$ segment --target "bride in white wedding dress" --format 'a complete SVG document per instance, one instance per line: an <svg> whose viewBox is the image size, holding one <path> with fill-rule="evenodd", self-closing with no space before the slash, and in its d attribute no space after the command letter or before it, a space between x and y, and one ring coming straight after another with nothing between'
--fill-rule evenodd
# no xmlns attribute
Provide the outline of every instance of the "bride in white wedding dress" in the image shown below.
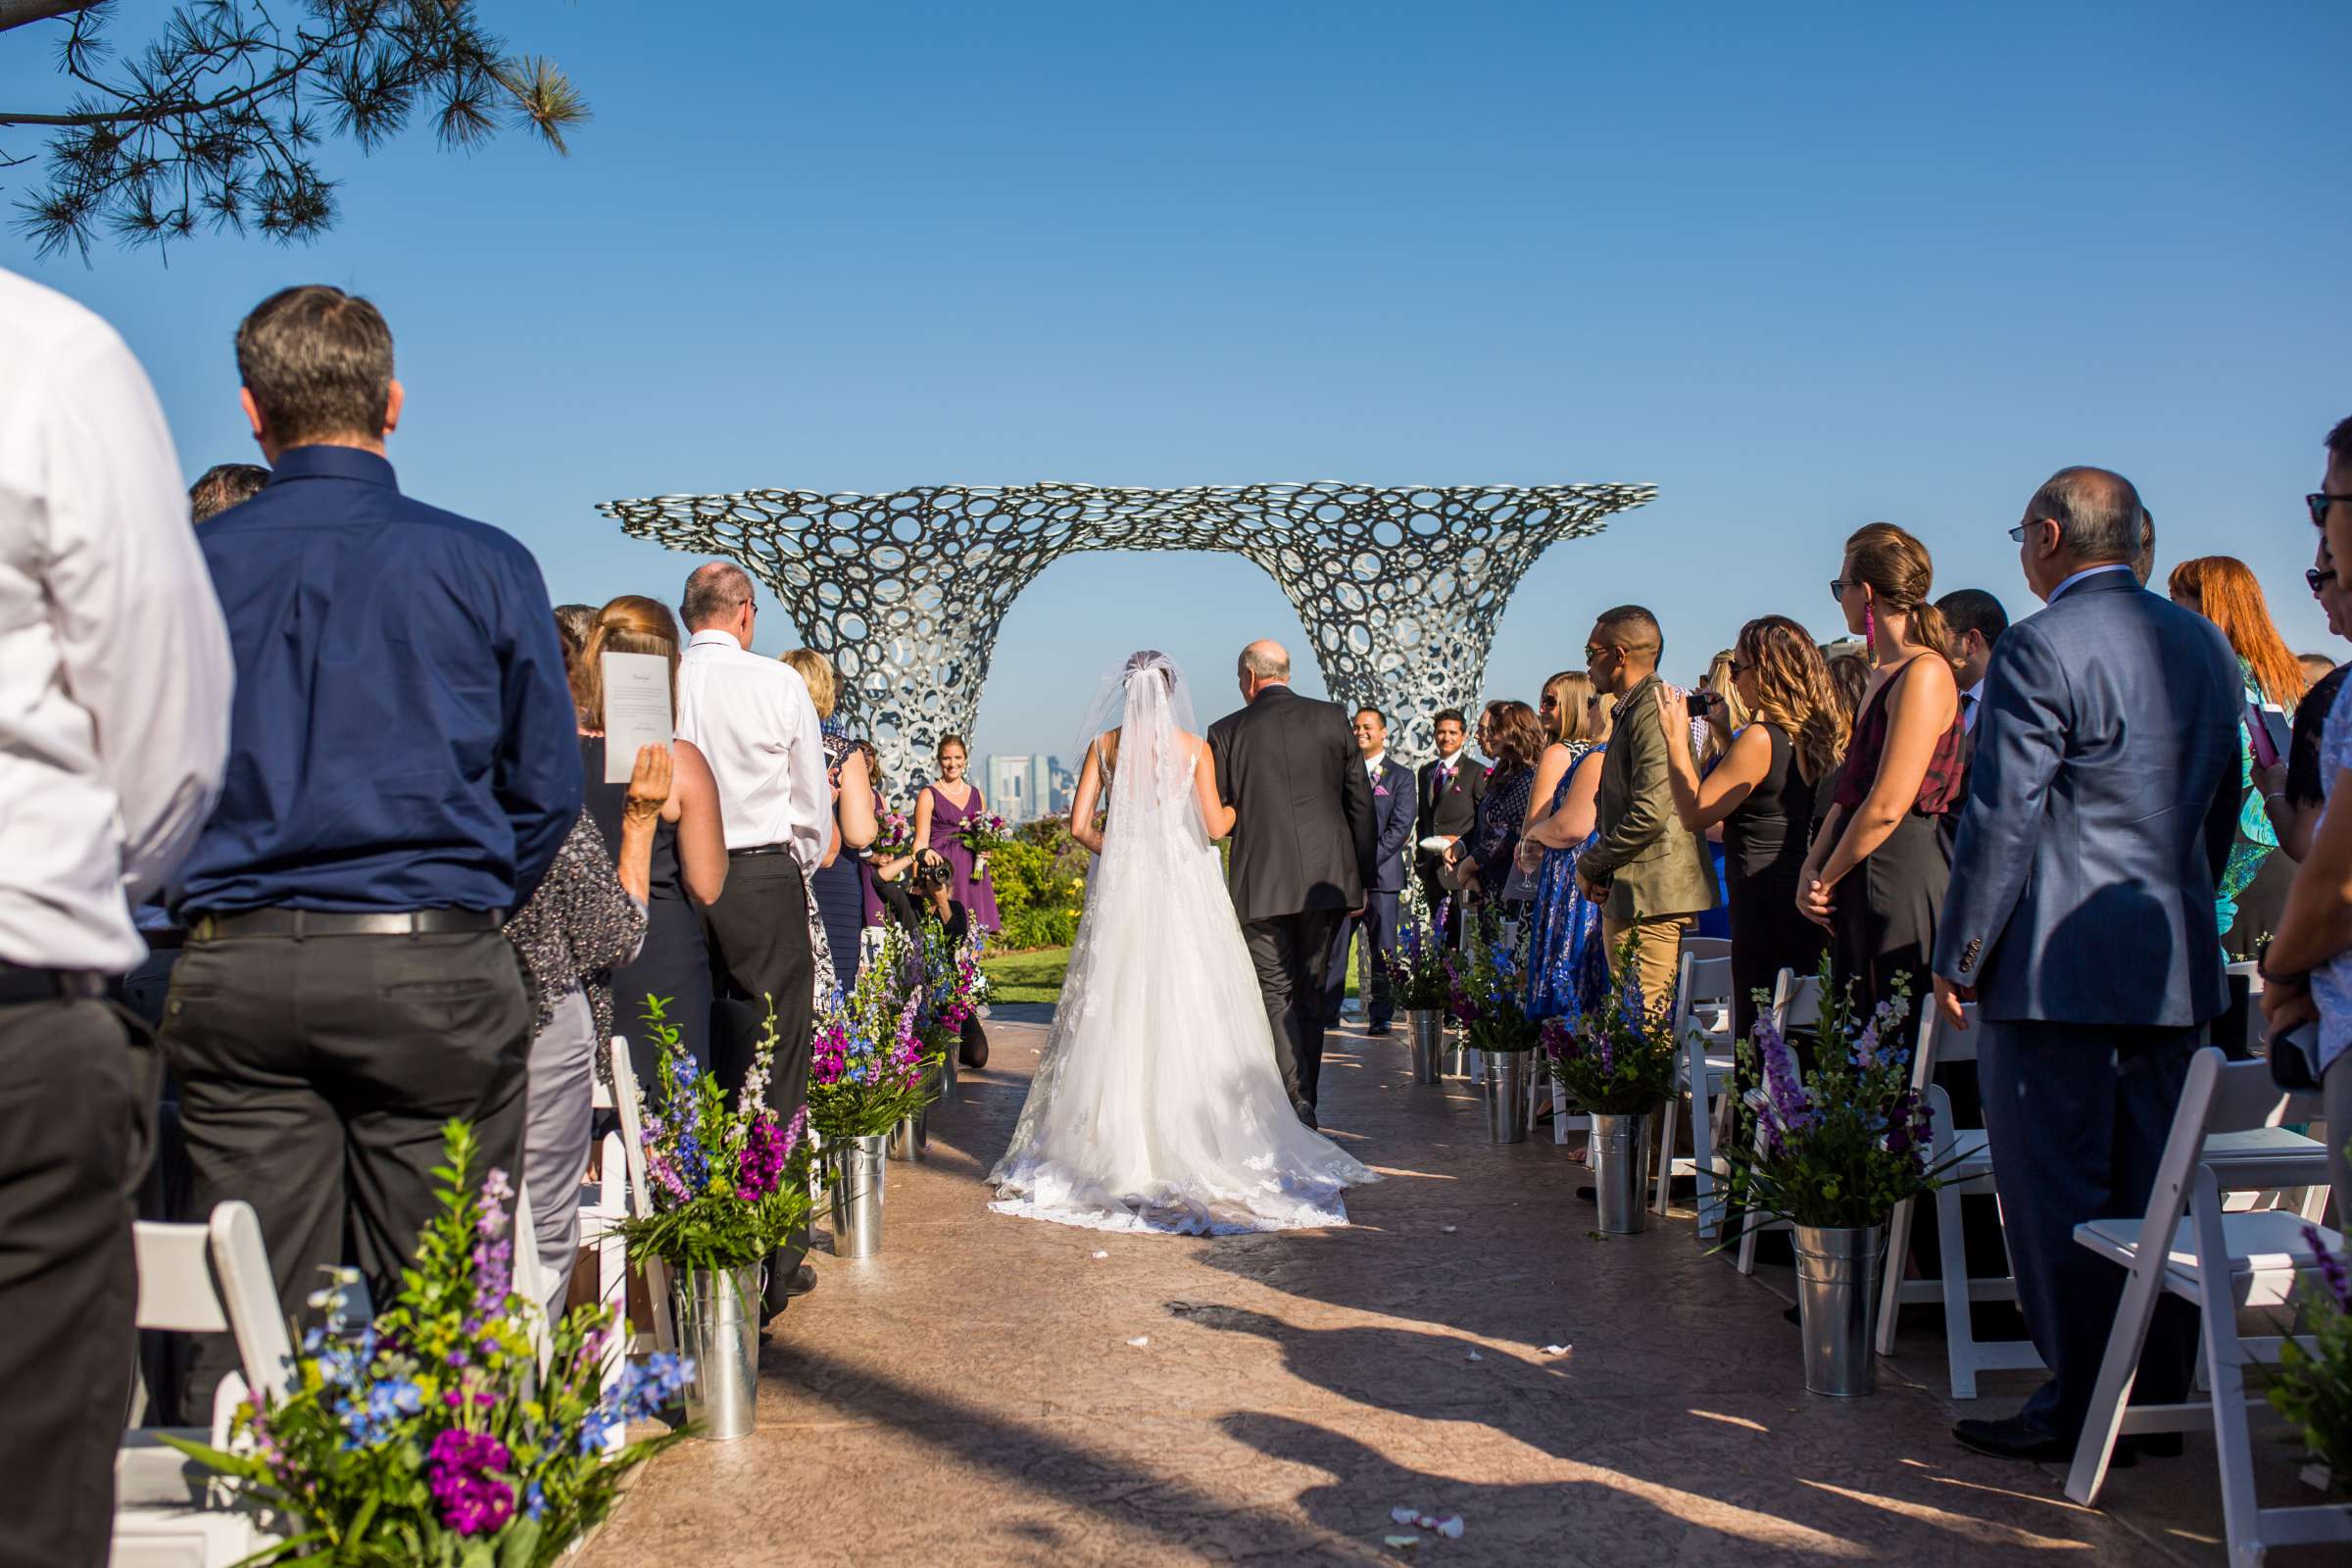
<svg viewBox="0 0 2352 1568"><path fill-rule="evenodd" d="M1233 811L1221 803L1181 674L1163 654L1141 652L1105 681L1079 738L1087 748L1073 812L1073 833L1098 855L1053 1028L1008 1151L988 1178L1000 1191L994 1210L1097 1229L1220 1234L1347 1224L1342 1189L1378 1177L1297 1116L1281 1079L1264 1005L1212 842L1232 828ZM1108 795L1108 817L1099 838L1092 823L1098 801Z"/></svg>

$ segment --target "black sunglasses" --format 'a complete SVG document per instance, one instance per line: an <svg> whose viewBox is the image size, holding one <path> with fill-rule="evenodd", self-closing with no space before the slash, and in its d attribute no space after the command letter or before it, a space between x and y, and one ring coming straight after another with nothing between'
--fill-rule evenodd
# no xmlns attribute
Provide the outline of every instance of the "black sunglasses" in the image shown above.
<svg viewBox="0 0 2352 1568"><path fill-rule="evenodd" d="M1843 579L1832 579L1829 585L1833 600L1841 603L1844 590L1848 587L1855 585Z"/></svg>
<svg viewBox="0 0 2352 1568"><path fill-rule="evenodd" d="M2328 512L2331 504L2340 503L2352 504L2352 494L2337 494L2322 492L2308 494L2305 498L2313 525L2325 528Z"/></svg>
<svg viewBox="0 0 2352 1568"><path fill-rule="evenodd" d="M1736 680L1746 666L1737 660L1726 660L1726 665L1728 677Z"/></svg>
<svg viewBox="0 0 2352 1568"><path fill-rule="evenodd" d="M2316 597L2322 591L2323 585L2337 579L2337 572L2331 567L2327 569L2307 568L2303 574L2310 592Z"/></svg>

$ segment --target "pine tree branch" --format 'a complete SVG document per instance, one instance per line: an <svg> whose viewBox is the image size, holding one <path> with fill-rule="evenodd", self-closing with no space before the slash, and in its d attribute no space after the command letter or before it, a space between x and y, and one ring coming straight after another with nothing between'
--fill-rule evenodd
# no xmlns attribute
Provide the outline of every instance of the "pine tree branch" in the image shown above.
<svg viewBox="0 0 2352 1568"><path fill-rule="evenodd" d="M95 8L103 0L0 0L0 32L39 22Z"/></svg>

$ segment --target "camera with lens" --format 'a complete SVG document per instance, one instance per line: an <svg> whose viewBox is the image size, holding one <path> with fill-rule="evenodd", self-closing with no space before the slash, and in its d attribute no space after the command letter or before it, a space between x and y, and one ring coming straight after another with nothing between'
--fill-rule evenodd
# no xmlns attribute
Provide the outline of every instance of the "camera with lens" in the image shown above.
<svg viewBox="0 0 2352 1568"><path fill-rule="evenodd" d="M915 895L926 896L945 888L950 881L952 869L945 858L927 849L919 855L909 876L909 888Z"/></svg>

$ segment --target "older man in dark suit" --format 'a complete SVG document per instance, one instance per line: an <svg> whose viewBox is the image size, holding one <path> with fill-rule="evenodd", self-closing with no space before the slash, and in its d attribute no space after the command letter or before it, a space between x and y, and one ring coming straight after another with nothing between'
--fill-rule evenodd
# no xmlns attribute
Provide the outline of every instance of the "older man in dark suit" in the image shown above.
<svg viewBox="0 0 2352 1568"><path fill-rule="evenodd" d="M2141 589L2131 567L2144 513L2134 487L2112 471L2077 466L2044 483L2014 529L2027 581L2049 608L2008 629L1993 651L1934 964L1936 1004L1956 1027L1964 1001L1978 1002L1983 1099L2023 1313L2051 1377L2010 1419L1960 1421L1955 1438L1980 1452L2044 1461L2070 1457L2084 1420L2125 1278L2073 1241L2079 1222L2144 1211L2192 1052L2228 999L2214 892L2238 814L2240 672L2214 625ZM2166 1299L2148 1336L2136 1392L2152 1403L2184 1397L2194 1353L2194 1312ZM2178 1451L2178 1435L2132 1440L2118 1453Z"/></svg>
<svg viewBox="0 0 2352 1568"><path fill-rule="evenodd" d="M1394 1014L1394 1000L1386 965L1396 947L1400 896L1404 886L1405 851L1413 836L1416 811L1413 774L1387 755L1387 719L1380 710L1367 706L1356 710L1351 727L1371 790L1377 857L1366 884L1364 912L1343 916L1327 968L1325 990L1327 1025L1340 1022L1349 949L1359 928L1365 938L1359 985L1370 1036L1389 1035Z"/></svg>
<svg viewBox="0 0 2352 1568"><path fill-rule="evenodd" d="M1463 712L1450 709L1440 711L1432 723L1439 758L1422 765L1417 774L1416 843L1432 838L1457 839L1470 833L1487 783L1486 767L1466 754L1467 725ZM1452 939L1459 930L1459 903L1439 879L1444 852L1416 849L1415 867L1430 910L1447 907L1446 936Z"/></svg>
<svg viewBox="0 0 2352 1568"><path fill-rule="evenodd" d="M1335 931L1342 916L1363 910L1376 849L1372 794L1344 709L1296 695L1290 688L1290 657L1279 644L1262 639L1244 650L1238 663L1239 686L1248 707L1211 724L1205 737L1220 798L1237 812L1228 876L1230 892L1261 990L1278 1062L1300 1121L1313 1128L1325 1025L1324 979Z"/></svg>

